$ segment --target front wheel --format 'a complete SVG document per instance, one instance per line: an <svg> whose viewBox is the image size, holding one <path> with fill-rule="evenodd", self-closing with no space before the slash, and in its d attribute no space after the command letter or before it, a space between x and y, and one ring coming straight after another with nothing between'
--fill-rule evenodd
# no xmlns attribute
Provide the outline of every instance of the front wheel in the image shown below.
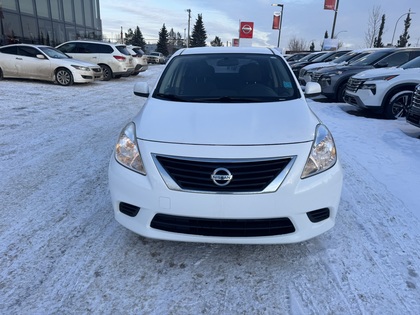
<svg viewBox="0 0 420 315"><path fill-rule="evenodd" d="M113 76L112 71L110 67L106 65L100 65L101 68L103 73L103 79L101 80L106 81L112 80L111 79Z"/></svg>
<svg viewBox="0 0 420 315"><path fill-rule="evenodd" d="M344 100L344 99L346 87L347 83L345 83L341 85L340 86L338 90L336 101L342 103L346 102Z"/></svg>
<svg viewBox="0 0 420 315"><path fill-rule="evenodd" d="M396 119L400 117L405 117L407 113L408 109L411 104L413 93L412 91L400 91L392 96L389 101L385 106L384 110L384 114L385 118L390 119Z"/></svg>
<svg viewBox="0 0 420 315"><path fill-rule="evenodd" d="M69 86L73 84L73 77L71 71L70 71L67 69L61 68L63 69L58 69L56 72L55 78L57 83L60 85L65 86Z"/></svg>

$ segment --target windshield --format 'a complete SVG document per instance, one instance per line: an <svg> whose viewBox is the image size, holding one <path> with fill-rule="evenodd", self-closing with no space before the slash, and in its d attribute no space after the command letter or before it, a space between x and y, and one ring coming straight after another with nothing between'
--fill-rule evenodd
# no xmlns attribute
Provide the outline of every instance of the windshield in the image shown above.
<svg viewBox="0 0 420 315"><path fill-rule="evenodd" d="M272 102L300 98L300 91L295 82L293 75L282 58L276 55L262 54L231 53L229 54L181 55L174 57L163 73L153 96L158 98L176 101L201 102Z"/></svg>
<svg viewBox="0 0 420 315"><path fill-rule="evenodd" d="M416 57L418 58L412 59L413 60L407 62L400 66L400 68L407 69L416 68L420 68L420 57Z"/></svg>
<svg viewBox="0 0 420 315"><path fill-rule="evenodd" d="M358 59L356 62L352 63L352 65L357 66L362 66L371 65L386 56L393 52L393 50L384 50L382 51L376 51L366 55Z"/></svg>
<svg viewBox="0 0 420 315"><path fill-rule="evenodd" d="M52 47L39 47L39 49L43 51L48 57L55 59L66 59L70 58L69 56L62 52Z"/></svg>

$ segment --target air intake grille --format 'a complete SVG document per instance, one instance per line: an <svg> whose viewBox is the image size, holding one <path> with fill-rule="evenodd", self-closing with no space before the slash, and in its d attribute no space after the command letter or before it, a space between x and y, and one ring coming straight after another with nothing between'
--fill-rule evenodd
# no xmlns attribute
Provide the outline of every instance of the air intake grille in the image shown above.
<svg viewBox="0 0 420 315"><path fill-rule="evenodd" d="M292 233L296 230L289 218L259 219L214 219L198 218L174 216L162 214L156 214L151 223L151 227L157 229L169 232L196 235L222 237L256 237L280 235Z"/></svg>
<svg viewBox="0 0 420 315"><path fill-rule="evenodd" d="M293 164L294 157L266 159L252 160L242 160L194 159L177 157L161 156L155 156L155 160L160 172L169 188L175 190L179 190L218 193L240 193L269 192L277 190ZM231 180L225 179L220 180L215 180L215 176L226 176L231 176Z"/></svg>
<svg viewBox="0 0 420 315"><path fill-rule="evenodd" d="M316 82L319 83L319 81L322 75L321 73L314 72L311 77L312 82Z"/></svg>
<svg viewBox="0 0 420 315"><path fill-rule="evenodd" d="M358 79L356 79L352 77L348 80L347 84L346 89L352 92L357 92L358 88L359 90L360 85L364 83L364 80Z"/></svg>

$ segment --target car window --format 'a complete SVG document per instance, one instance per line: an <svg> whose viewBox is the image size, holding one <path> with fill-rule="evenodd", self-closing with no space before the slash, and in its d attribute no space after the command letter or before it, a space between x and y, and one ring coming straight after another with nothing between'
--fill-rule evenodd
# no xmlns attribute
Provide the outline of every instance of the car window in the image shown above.
<svg viewBox="0 0 420 315"><path fill-rule="evenodd" d="M127 50L126 46L123 46L120 45L116 46L117 50L123 54L127 55L131 55L129 51Z"/></svg>
<svg viewBox="0 0 420 315"><path fill-rule="evenodd" d="M65 53L72 53L76 52L76 43L68 43L64 44L58 48L61 51Z"/></svg>
<svg viewBox="0 0 420 315"><path fill-rule="evenodd" d="M407 51L398 51L400 52L396 52L382 59L377 63L380 64L388 66L386 67L391 67L400 65L408 61L410 53Z"/></svg>
<svg viewBox="0 0 420 315"><path fill-rule="evenodd" d="M68 59L69 57L62 52L57 49L50 47L40 47L40 51L41 50L49 57L55 59Z"/></svg>
<svg viewBox="0 0 420 315"><path fill-rule="evenodd" d="M273 102L294 99L300 97L300 92L295 83L293 75L282 58L274 55L244 54L215 54L203 56L198 55L180 55L173 58L170 64L166 67L154 93L154 97L176 101L203 102Z"/></svg>
<svg viewBox="0 0 420 315"><path fill-rule="evenodd" d="M411 60L400 66L400 68L407 69L416 68L420 68L420 57L418 57L416 58Z"/></svg>
<svg viewBox="0 0 420 315"><path fill-rule="evenodd" d="M18 54L22 56L24 56L36 58L36 55L41 53L40 51L32 47L26 46L19 46L18 49Z"/></svg>
<svg viewBox="0 0 420 315"><path fill-rule="evenodd" d="M352 65L357 66L362 66L371 65L379 60L383 59L383 58L393 52L389 50L383 50L381 51L376 51L370 54L368 54L357 60L356 62L352 63Z"/></svg>
<svg viewBox="0 0 420 315"><path fill-rule="evenodd" d="M0 48L0 52L2 53L9 54L17 55L17 46L13 46L9 47L4 47Z"/></svg>

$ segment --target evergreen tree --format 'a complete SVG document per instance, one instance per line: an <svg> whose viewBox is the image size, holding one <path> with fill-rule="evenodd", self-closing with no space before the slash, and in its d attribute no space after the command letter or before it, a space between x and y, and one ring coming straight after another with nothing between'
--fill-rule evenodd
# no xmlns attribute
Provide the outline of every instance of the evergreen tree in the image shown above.
<svg viewBox="0 0 420 315"><path fill-rule="evenodd" d="M405 28L404 26L404 31L402 35L400 35L400 39L398 40L397 47L406 47L409 39L410 39L410 36L408 34L408 30L411 24L410 11L412 10L409 10L407 17L404 22ZM407 45L410 46L410 45L411 44Z"/></svg>
<svg viewBox="0 0 420 315"><path fill-rule="evenodd" d="M144 52L145 50L146 43L145 41L141 31L140 30L138 26L137 25L135 32L134 30L134 35L132 39L132 45L139 46Z"/></svg>
<svg viewBox="0 0 420 315"><path fill-rule="evenodd" d="M213 41L211 41L211 46L215 47L219 47L223 46L223 44L221 40L217 35Z"/></svg>
<svg viewBox="0 0 420 315"><path fill-rule="evenodd" d="M310 46L310 50L311 52L315 51L315 45L313 41L312 42Z"/></svg>
<svg viewBox="0 0 420 315"><path fill-rule="evenodd" d="M325 31L324 38L327 39L329 38L328 31Z"/></svg>
<svg viewBox="0 0 420 315"><path fill-rule="evenodd" d="M206 42L207 36L206 31L204 27L202 18L202 14L199 14L193 29L190 42L190 47L204 47L206 46Z"/></svg>
<svg viewBox="0 0 420 315"><path fill-rule="evenodd" d="M158 39L156 51L161 53L166 56L169 54L168 47L168 32L165 25L164 23L159 33L159 39Z"/></svg>
<svg viewBox="0 0 420 315"><path fill-rule="evenodd" d="M131 28L129 28L125 34L124 39L124 43L127 45L132 45L132 42L134 34Z"/></svg>
<svg viewBox="0 0 420 315"><path fill-rule="evenodd" d="M384 31L385 19L385 14L382 15L382 20L380 26L378 34L378 37L375 38L374 47L380 48L385 46L384 45L382 41L382 36Z"/></svg>

